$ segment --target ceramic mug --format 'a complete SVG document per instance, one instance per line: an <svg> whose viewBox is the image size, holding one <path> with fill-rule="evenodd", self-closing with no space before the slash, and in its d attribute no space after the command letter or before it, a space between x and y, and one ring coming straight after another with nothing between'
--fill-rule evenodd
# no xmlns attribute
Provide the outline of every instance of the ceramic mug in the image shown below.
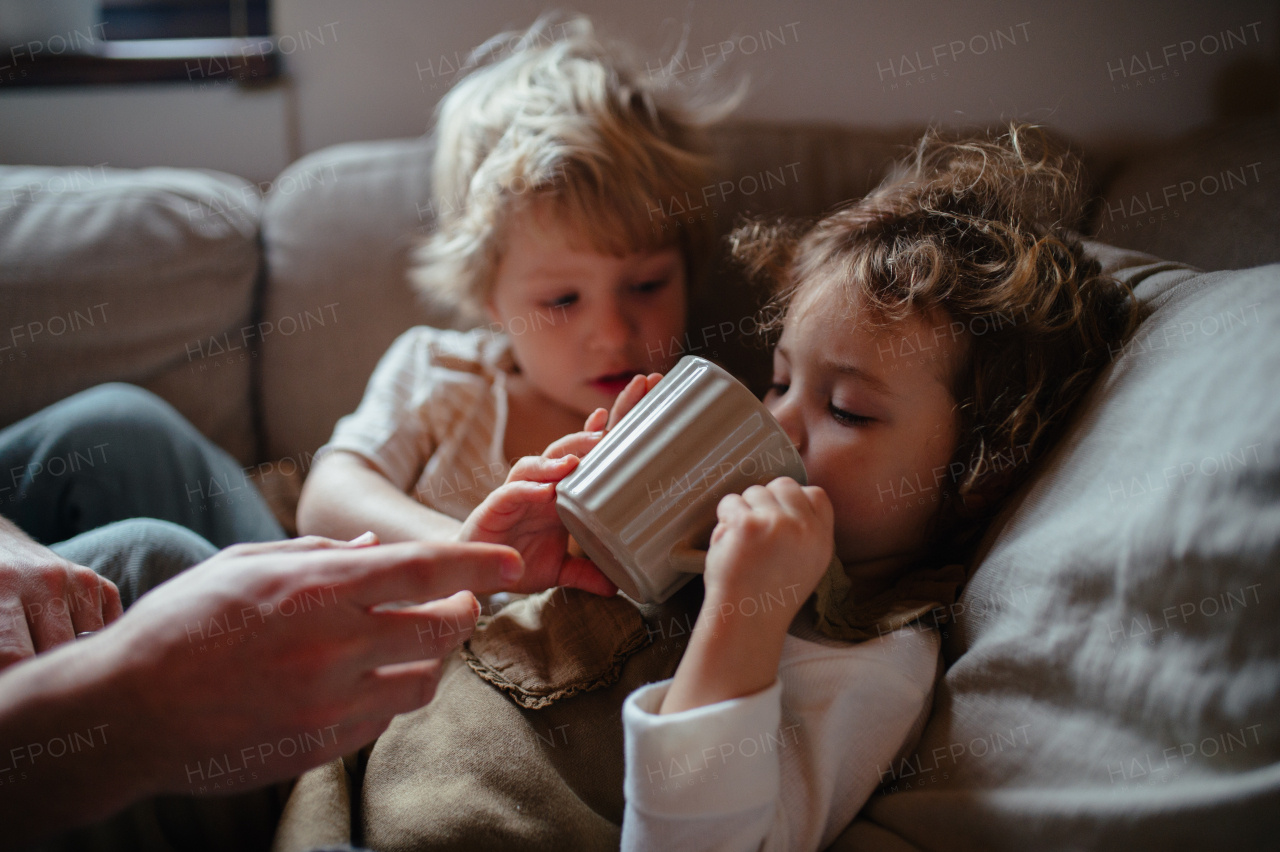
<svg viewBox="0 0 1280 852"><path fill-rule="evenodd" d="M722 497L785 475L807 485L807 476L798 453L778 422L750 390L717 365L697 356L685 356L601 441L557 487L557 510L564 524L589 558L627 595L639 602L663 602L705 567L705 549L716 523L716 506Z"/></svg>

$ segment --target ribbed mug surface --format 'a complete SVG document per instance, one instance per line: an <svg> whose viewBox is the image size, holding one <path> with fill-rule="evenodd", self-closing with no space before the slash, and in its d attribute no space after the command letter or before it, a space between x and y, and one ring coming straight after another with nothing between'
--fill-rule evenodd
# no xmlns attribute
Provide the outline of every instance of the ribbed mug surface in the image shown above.
<svg viewBox="0 0 1280 852"><path fill-rule="evenodd" d="M702 569L703 553L716 522L715 508L722 497L785 475L807 483L802 461L781 426L751 391L718 366L697 356L685 356L639 404L621 420L557 488L557 511L588 557L628 595L639 602L663 602Z"/></svg>

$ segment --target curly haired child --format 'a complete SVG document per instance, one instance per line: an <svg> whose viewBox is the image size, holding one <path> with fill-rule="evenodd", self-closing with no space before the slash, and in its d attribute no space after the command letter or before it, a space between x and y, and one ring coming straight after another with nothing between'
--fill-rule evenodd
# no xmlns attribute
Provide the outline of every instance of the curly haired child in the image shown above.
<svg viewBox="0 0 1280 852"><path fill-rule="evenodd" d="M938 657L937 632L923 623L937 603L950 603L972 538L1045 452L1132 322L1131 295L1090 261L1068 229L1079 182L1072 159L1052 153L1036 129L1014 126L1004 137L946 142L931 132L873 193L810 226L748 224L734 234L736 252L752 270L774 279L783 316L766 403L791 437L807 468L809 487L784 478L722 499L704 576L706 593L696 628L673 679L637 690L625 702L627 807L622 834L624 849L820 849L831 843L877 788L881 770L910 747L928 712ZM808 605L749 617L733 603L759 598L787 581L817 593ZM821 636L867 641L833 646ZM840 565L828 566L832 539Z"/></svg>

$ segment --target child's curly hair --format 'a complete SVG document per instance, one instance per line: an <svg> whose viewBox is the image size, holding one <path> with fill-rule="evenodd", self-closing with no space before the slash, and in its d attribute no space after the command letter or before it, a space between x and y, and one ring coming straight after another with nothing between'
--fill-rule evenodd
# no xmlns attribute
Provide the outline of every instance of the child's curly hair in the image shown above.
<svg viewBox="0 0 1280 852"><path fill-rule="evenodd" d="M1071 154L1056 152L1038 127L1014 125L1001 137L946 141L931 129L875 191L807 228L793 223L748 223L730 235L734 254L754 275L766 275L776 286L768 328L776 331L788 305L817 282L831 282L842 289L861 322L879 328L911 315L945 316L964 342L963 362L955 366L952 389L959 416L959 437L938 518L938 544L965 538L1026 475L1032 463L1044 454L1066 417L1135 322L1132 292L1100 271L1068 228L1079 213L1080 165Z"/></svg>

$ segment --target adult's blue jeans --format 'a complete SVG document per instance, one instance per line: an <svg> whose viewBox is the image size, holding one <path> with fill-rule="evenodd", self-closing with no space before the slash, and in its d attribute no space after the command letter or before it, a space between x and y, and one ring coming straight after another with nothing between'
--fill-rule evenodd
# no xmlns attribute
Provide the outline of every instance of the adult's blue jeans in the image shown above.
<svg viewBox="0 0 1280 852"><path fill-rule="evenodd" d="M282 539L286 534L235 460L211 443L167 403L143 389L128 384L106 384L78 393L0 431L0 511L33 538L71 561L91 568L116 583L126 608L147 591L233 543ZM267 788L224 798L208 799L174 796L143 800L107 819L49 841L41 850L201 850L214 848L267 849L282 805L278 788Z"/></svg>
<svg viewBox="0 0 1280 852"><path fill-rule="evenodd" d="M0 512L31 536L72 561L91 567L118 584L125 607L148 589L227 546L239 542L275 540L287 537L265 502L234 459L203 436L173 408L154 394L132 385L111 382L76 394L0 431Z"/></svg>

